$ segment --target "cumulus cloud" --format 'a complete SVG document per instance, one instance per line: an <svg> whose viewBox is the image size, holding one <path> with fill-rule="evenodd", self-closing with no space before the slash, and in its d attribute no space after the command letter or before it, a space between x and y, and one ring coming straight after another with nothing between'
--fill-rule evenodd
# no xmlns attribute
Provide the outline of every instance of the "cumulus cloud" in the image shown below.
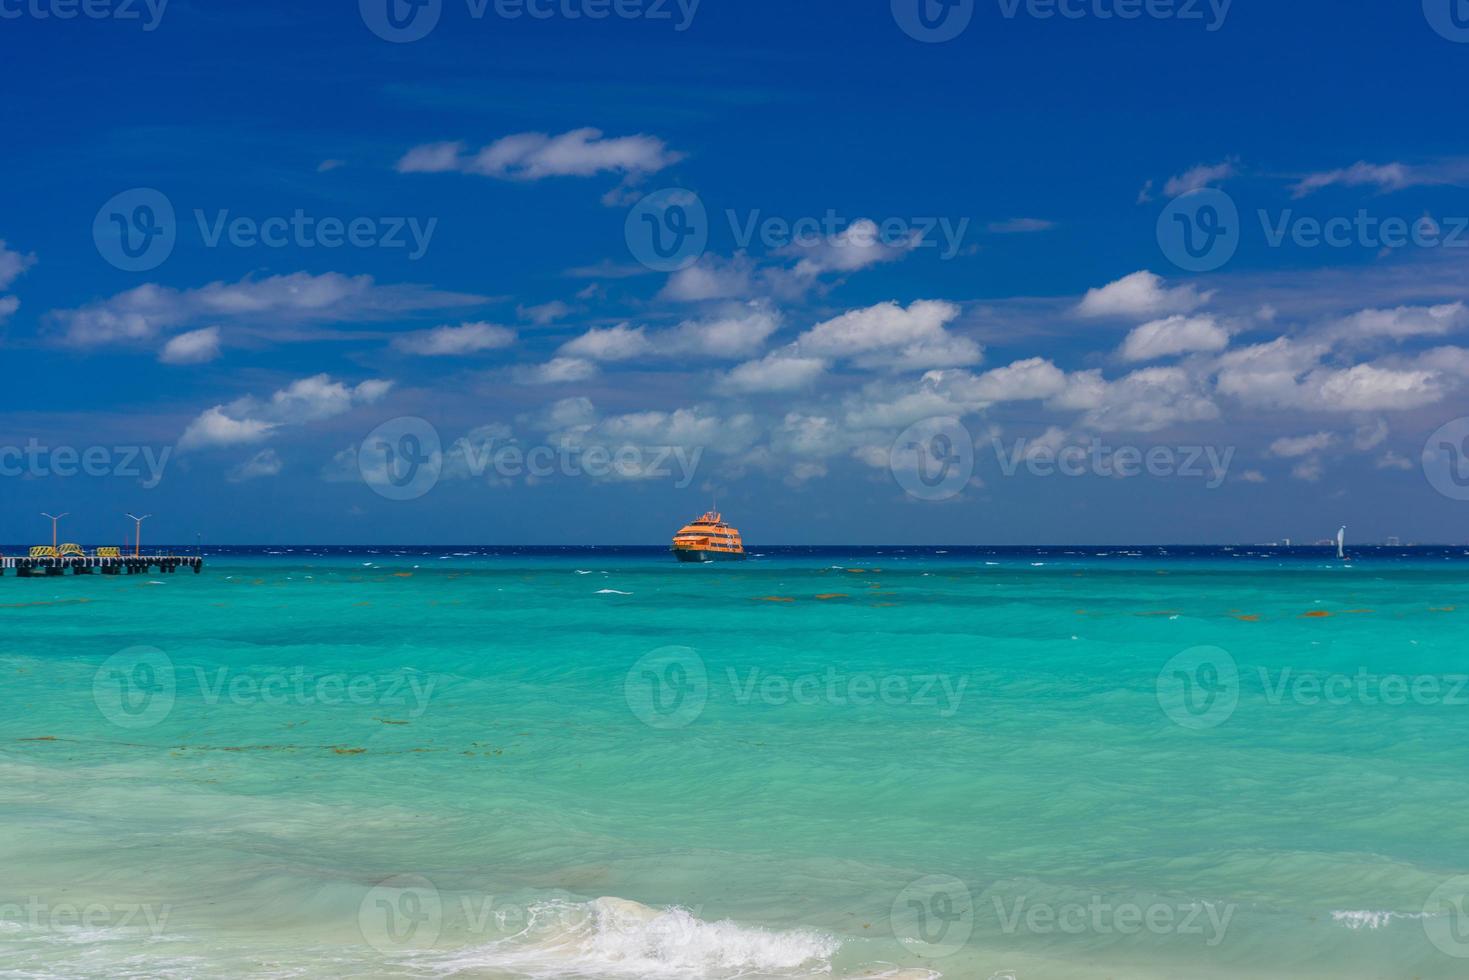
<svg viewBox="0 0 1469 980"><path fill-rule="evenodd" d="M780 250L781 255L798 257L794 274L804 277L815 277L825 273L857 271L873 265L897 260L919 244L921 237L916 231L907 239L892 241L885 238L876 222L869 219L858 219L841 232L809 242L796 242Z"/></svg>
<svg viewBox="0 0 1469 980"><path fill-rule="evenodd" d="M265 441L282 427L299 426L339 416L358 406L375 403L394 386L391 380L373 379L351 386L335 381L325 373L298 380L275 392L266 400L247 395L230 403L211 407L190 422L177 443L181 450L248 444Z"/></svg>
<svg viewBox="0 0 1469 980"><path fill-rule="evenodd" d="M608 328L594 328L563 345L557 353L565 356L604 362L656 356L731 358L748 357L758 352L779 326L779 318L773 311L759 304L752 304L748 307L733 309L723 316L685 321L670 329L654 332L624 324Z"/></svg>
<svg viewBox="0 0 1469 980"><path fill-rule="evenodd" d="M35 253L25 254L9 249L4 240L0 240L0 290L8 289L17 279L37 262ZM14 296L0 296L0 323L2 323L19 308L19 299Z"/></svg>
<svg viewBox="0 0 1469 980"><path fill-rule="evenodd" d="M168 341L159 354L159 360L164 363L182 365L207 363L219 357L221 352L221 336L219 327L208 327L176 335Z"/></svg>
<svg viewBox="0 0 1469 980"><path fill-rule="evenodd" d="M259 279L246 278L236 283L215 282L193 290L179 290L154 284L145 284L77 309L52 311L50 319L61 328L63 342L80 347L142 341L193 323L227 320L252 325L258 335L282 341L306 338L301 324L354 321L486 302L488 297L444 292L409 285L378 285L368 274L350 277L335 273L316 275L302 272Z"/></svg>
<svg viewBox="0 0 1469 980"><path fill-rule="evenodd" d="M1279 458L1297 458L1318 453L1337 444L1337 435L1323 431L1312 434L1294 437L1282 437L1275 440L1269 446L1269 454Z"/></svg>
<svg viewBox="0 0 1469 980"><path fill-rule="evenodd" d="M662 139L642 134L606 139L600 130L588 127L553 136L545 133L529 132L507 135L471 154L464 142L443 142L420 145L409 150L399 161L396 168L401 173L459 172L502 179L531 181L560 176L591 176L604 172L636 175L656 173L683 158L681 154L670 150Z"/></svg>
<svg viewBox="0 0 1469 980"><path fill-rule="evenodd" d="M4 240L0 240L0 290L7 289L25 272L36 264L37 259L34 253L26 254L10 249Z"/></svg>
<svg viewBox="0 0 1469 980"><path fill-rule="evenodd" d="M1341 367L1323 363L1330 346L1320 341L1281 339L1229 352L1220 357L1216 386L1221 393L1232 396L1245 405L1260 408L1287 408L1334 412L1362 412L1403 410L1432 405L1443 398L1449 387L1443 372L1426 366L1398 366L1364 363Z"/></svg>
<svg viewBox="0 0 1469 980"><path fill-rule="evenodd" d="M529 306L521 305L517 306L517 316L538 326L545 326L570 315L573 311L572 307L563 301L556 300L544 304Z"/></svg>
<svg viewBox="0 0 1469 980"><path fill-rule="evenodd" d="M806 388L825 372L828 362L819 358L800 356L788 350L773 352L758 360L747 361L733 368L720 382L721 389L735 393L761 393L790 391Z"/></svg>
<svg viewBox="0 0 1469 980"><path fill-rule="evenodd" d="M646 355L653 349L644 327L632 327L625 323L609 328L595 328L561 346L559 353L568 357L597 361L621 361Z"/></svg>
<svg viewBox="0 0 1469 980"><path fill-rule="evenodd" d="M1212 317L1207 315L1193 316L1175 315L1167 318L1148 322L1132 330L1121 345L1119 353L1124 360L1136 362L1195 352L1218 352L1229 345L1230 333Z"/></svg>
<svg viewBox="0 0 1469 980"><path fill-rule="evenodd" d="M1221 414L1200 379L1177 367L1155 367L1138 370L1111 382L1103 378L1100 371L1086 371L1068 376L1065 390L1048 402L1051 407L1083 411L1082 425L1100 431L1153 432L1181 423L1212 421Z"/></svg>
<svg viewBox="0 0 1469 980"><path fill-rule="evenodd" d="M483 322L471 322L455 326L446 325L427 330L412 332L398 336L393 341L392 346L401 352L421 356L458 356L507 347L516 341L516 334L507 328Z"/></svg>
<svg viewBox="0 0 1469 980"><path fill-rule="evenodd" d="M521 368L516 371L516 377L523 384L557 384L583 381L595 376L598 372L598 366L592 361L576 357L558 356L543 364Z"/></svg>
<svg viewBox="0 0 1469 980"><path fill-rule="evenodd" d="M1469 308L1462 302L1427 307L1421 306L1402 306L1392 309L1366 309L1343 319L1329 333L1334 335L1362 339L1379 337L1397 339L1419 336L1436 336L1460 331L1469 326Z"/></svg>
<svg viewBox="0 0 1469 980"><path fill-rule="evenodd" d="M832 359L849 358L860 368L882 367L898 370L919 370L970 365L983 360L982 348L970 338L950 334L946 326L959 316L960 308L955 304L937 301L915 301L905 308L893 301L850 311L817 324L797 338L798 349L805 355Z"/></svg>
<svg viewBox="0 0 1469 980"><path fill-rule="evenodd" d="M1201 292L1192 283L1170 288L1165 286L1163 278L1144 269L1099 288L1089 289L1075 310L1080 316L1089 317L1162 316L1192 312L1212 298L1213 292Z"/></svg>

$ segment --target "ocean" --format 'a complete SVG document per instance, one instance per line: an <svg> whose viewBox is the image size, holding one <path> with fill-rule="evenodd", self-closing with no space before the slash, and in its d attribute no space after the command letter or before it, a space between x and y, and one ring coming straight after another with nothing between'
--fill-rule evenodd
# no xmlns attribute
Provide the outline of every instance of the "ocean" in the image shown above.
<svg viewBox="0 0 1469 980"><path fill-rule="evenodd" d="M1368 549L1186 548L759 548L748 562L682 566L657 549L305 548L207 549L203 574L0 580L0 669L12 694L0 724L0 977L806 978L1445 978L1469 975L1469 656L1469 549Z"/></svg>

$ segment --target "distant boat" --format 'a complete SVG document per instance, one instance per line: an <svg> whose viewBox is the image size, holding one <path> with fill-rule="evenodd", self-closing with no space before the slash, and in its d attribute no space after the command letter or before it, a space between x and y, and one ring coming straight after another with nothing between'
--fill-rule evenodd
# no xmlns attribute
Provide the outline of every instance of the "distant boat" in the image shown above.
<svg viewBox="0 0 1469 980"><path fill-rule="evenodd" d="M673 539L672 550L681 562L707 562L719 560L740 560L746 558L740 533L737 529L724 522L721 513L710 511L680 529Z"/></svg>

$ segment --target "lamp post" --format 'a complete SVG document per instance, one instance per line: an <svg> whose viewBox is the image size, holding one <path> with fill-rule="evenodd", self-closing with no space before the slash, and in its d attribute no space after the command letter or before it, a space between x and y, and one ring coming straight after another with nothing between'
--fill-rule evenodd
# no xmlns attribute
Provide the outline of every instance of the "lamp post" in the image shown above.
<svg viewBox="0 0 1469 980"><path fill-rule="evenodd" d="M52 548L54 553L58 544L58 536L57 527L59 520L69 515L69 512L58 515L53 515L43 512L41 516L48 518L52 521L53 531L53 543Z"/></svg>
<svg viewBox="0 0 1469 980"><path fill-rule="evenodd" d="M144 515L140 517L130 513L125 516L135 521L135 557L140 556L141 527L142 522L153 515Z"/></svg>

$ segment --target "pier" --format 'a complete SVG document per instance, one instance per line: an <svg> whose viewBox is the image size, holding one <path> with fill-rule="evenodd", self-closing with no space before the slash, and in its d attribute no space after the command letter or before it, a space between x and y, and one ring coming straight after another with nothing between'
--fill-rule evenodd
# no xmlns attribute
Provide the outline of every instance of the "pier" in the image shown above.
<svg viewBox="0 0 1469 980"><path fill-rule="evenodd" d="M69 572L74 575L98 574L109 575L162 573L171 574L186 568L197 574L202 571L202 557L167 555L104 555L66 554L31 557L0 557L0 577L13 571L19 577L61 576Z"/></svg>

